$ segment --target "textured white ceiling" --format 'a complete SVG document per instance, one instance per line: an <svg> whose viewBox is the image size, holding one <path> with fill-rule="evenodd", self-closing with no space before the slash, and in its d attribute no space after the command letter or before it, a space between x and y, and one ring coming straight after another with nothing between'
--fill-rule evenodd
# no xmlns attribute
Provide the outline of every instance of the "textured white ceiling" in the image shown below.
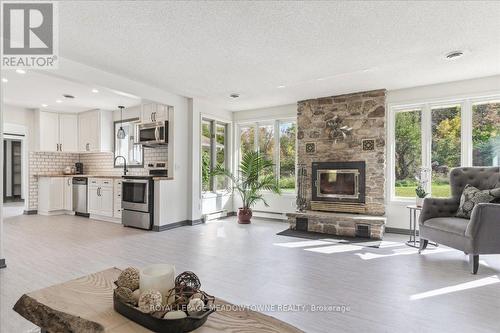
<svg viewBox="0 0 500 333"><path fill-rule="evenodd" d="M60 2L60 47L62 56L190 97L204 97L229 110L238 110L290 103L303 99L377 88L395 89L500 74L500 2L397 1L273 2L236 2L90 1ZM465 50L465 56L454 61L444 61L444 54L456 49ZM234 91L242 96L234 101L227 96Z"/></svg>
<svg viewBox="0 0 500 333"><path fill-rule="evenodd" d="M2 78L7 78L9 82L1 84L5 87L4 94L4 102L8 104L28 108L37 108L52 111L75 113L93 109L116 110L118 105L123 105L128 107L140 104L141 98L129 95L125 95L121 92L101 87L93 86L71 81L54 76L39 72L29 71L25 74L18 74L13 71L2 71ZM63 97L63 94L69 94L75 96L74 100ZM93 93L91 89L97 89L99 93ZM41 107L45 103L48 107ZM60 99L61 103L55 101Z"/></svg>

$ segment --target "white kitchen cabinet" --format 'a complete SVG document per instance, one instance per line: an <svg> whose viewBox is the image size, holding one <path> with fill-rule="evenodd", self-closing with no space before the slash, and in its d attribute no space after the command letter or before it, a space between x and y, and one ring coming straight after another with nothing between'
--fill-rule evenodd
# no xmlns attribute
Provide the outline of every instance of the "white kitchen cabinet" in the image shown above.
<svg viewBox="0 0 500 333"><path fill-rule="evenodd" d="M78 138L78 116L74 114L69 114L57 113L40 111L37 115L38 123L37 121L38 128L37 128L39 140L39 144L38 151L78 152L78 148L77 144Z"/></svg>
<svg viewBox="0 0 500 333"><path fill-rule="evenodd" d="M59 151L59 114L50 112L39 112L39 151Z"/></svg>
<svg viewBox="0 0 500 333"><path fill-rule="evenodd" d="M59 139L60 147L60 151L67 152L78 152L78 115L74 114L59 114L59 133L60 141Z"/></svg>
<svg viewBox="0 0 500 333"><path fill-rule="evenodd" d="M141 119L143 123L147 123L161 121L165 121L169 119L169 106L163 104L155 103L146 103L142 105L142 114Z"/></svg>
<svg viewBox="0 0 500 333"><path fill-rule="evenodd" d="M114 208L113 201L113 183L112 179L96 178L89 178L88 197L88 209L90 214L106 217L113 217Z"/></svg>
<svg viewBox="0 0 500 333"><path fill-rule="evenodd" d="M113 215L116 219L117 218L121 219L122 215L122 179L115 179L114 184L114 210Z"/></svg>
<svg viewBox="0 0 500 333"><path fill-rule="evenodd" d="M38 213L42 215L52 215L65 214L72 211L72 188L71 177L40 177L38 181Z"/></svg>
<svg viewBox="0 0 500 333"><path fill-rule="evenodd" d="M78 137L78 152L109 152L113 151L113 124L112 111L96 110L78 113L78 122L79 126Z"/></svg>
<svg viewBox="0 0 500 333"><path fill-rule="evenodd" d="M64 177L63 192L64 202L63 207L64 205L64 210L71 211L73 211L73 190L72 177Z"/></svg>

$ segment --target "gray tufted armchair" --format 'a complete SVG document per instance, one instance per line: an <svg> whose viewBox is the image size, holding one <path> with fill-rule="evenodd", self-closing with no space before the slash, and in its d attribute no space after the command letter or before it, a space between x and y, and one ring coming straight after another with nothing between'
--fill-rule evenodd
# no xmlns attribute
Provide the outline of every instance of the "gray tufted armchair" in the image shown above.
<svg viewBox="0 0 500 333"><path fill-rule="evenodd" d="M429 240L460 250L469 255L472 273L477 274L480 254L500 254L500 204L492 203L482 203L475 206L472 212L470 220L455 216L459 206L461 195L465 186L469 184L481 190L490 189L500 187L500 167L465 167L452 169L450 173L450 179L452 198L425 198L419 221L420 237L420 254L427 246Z"/></svg>

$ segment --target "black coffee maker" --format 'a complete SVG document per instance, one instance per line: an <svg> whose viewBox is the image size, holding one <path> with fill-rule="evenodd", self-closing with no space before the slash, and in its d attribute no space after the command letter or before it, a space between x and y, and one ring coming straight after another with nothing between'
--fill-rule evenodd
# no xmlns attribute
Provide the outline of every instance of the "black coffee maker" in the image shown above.
<svg viewBox="0 0 500 333"><path fill-rule="evenodd" d="M78 174L83 174L83 163L80 162L76 162L75 165L75 173Z"/></svg>

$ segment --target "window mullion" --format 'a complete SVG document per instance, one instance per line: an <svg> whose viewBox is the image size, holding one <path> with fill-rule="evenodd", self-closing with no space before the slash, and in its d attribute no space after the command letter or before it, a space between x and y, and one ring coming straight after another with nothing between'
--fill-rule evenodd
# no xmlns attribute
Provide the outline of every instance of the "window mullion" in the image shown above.
<svg viewBox="0 0 500 333"><path fill-rule="evenodd" d="M280 121L276 120L274 124L274 148L275 177L276 181L279 181L280 177Z"/></svg>
<svg viewBox="0 0 500 333"><path fill-rule="evenodd" d="M461 126L461 166L472 166L473 164L472 158L473 154L472 129L472 104L470 100L467 100L462 103Z"/></svg>
<svg viewBox="0 0 500 333"><path fill-rule="evenodd" d="M432 117L430 105L427 104L422 107L422 119L421 123L422 129L421 128L422 135L421 139L422 143L422 165L428 172L427 186L426 190L429 194L431 192L432 170Z"/></svg>
<svg viewBox="0 0 500 333"><path fill-rule="evenodd" d="M210 169L212 173L215 168L216 159L216 155L215 136L216 136L215 129L215 121L211 120L210 123L211 138L210 141L210 152L211 158ZM211 175L210 178L210 190L214 192L216 191L215 184L215 177Z"/></svg>

